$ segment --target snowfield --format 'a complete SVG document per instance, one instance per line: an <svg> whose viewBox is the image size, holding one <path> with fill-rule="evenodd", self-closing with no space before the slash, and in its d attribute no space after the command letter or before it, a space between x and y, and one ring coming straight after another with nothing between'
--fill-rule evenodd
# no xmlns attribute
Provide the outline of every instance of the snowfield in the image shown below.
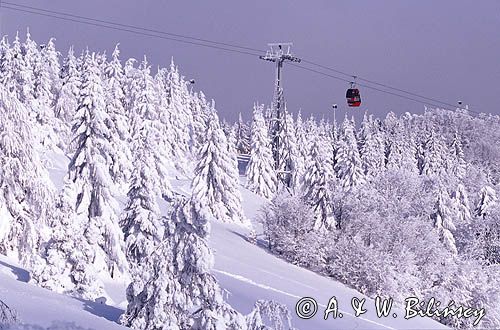
<svg viewBox="0 0 500 330"><path fill-rule="evenodd" d="M374 301L351 289L342 284L286 262L270 254L259 244L255 245L247 241L248 229L241 226L222 223L213 223L209 242L215 253L215 267L213 271L223 289L226 290L228 303L245 315L250 312L255 302L260 299L274 300L287 305L293 316L293 325L300 329L441 329L445 326L428 318L419 317L404 321L402 305L392 311L398 314L397 318L389 317L380 319L375 315ZM125 289L126 283L106 283L107 305L62 295L29 284L29 273L10 259L0 256L0 298L9 306L17 311L23 323L34 324L46 327L57 321L67 321L86 328L101 329L126 329L116 323L126 307ZM240 186L243 199L244 214L254 223L258 235L261 231L260 226L256 221L259 209L265 200ZM300 320L295 313L295 305L301 297L312 297L318 302L318 312L311 320ZM56 186L60 186L68 159L59 153L45 155L50 161L50 176ZM333 295L337 298L343 318L323 320L323 314L329 300ZM179 174L171 178L172 186L177 193L184 194L190 192L190 182ZM350 303L353 297L366 298L365 307L368 313L355 318ZM162 208L164 212L167 204L163 203Z"/></svg>

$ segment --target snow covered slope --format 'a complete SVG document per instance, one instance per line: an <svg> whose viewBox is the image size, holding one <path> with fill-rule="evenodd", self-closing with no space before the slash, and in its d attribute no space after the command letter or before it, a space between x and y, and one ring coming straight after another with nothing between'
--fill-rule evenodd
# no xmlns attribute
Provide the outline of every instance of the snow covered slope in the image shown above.
<svg viewBox="0 0 500 330"><path fill-rule="evenodd" d="M115 307L88 301L77 299L49 291L30 284L26 283L29 279L29 273L25 270L17 266L15 262L5 257L0 256L0 299L4 301L7 305L17 311L20 317L21 323L34 324L46 327L50 326L54 322L64 321L71 322L77 325L85 328L102 329L126 329L115 322L123 311Z"/></svg>
<svg viewBox="0 0 500 330"><path fill-rule="evenodd" d="M403 320L404 313L401 309L393 311L399 314L397 318L389 317L380 319L375 315L374 302L368 298L365 306L367 313L359 317L354 317L350 302L353 297L364 298L360 293L337 282L286 262L270 254L264 249L247 241L246 237L248 230L239 226L219 223L213 223L210 243L215 251L215 266L214 273L223 288L228 291L228 301L242 313L248 314L256 300L263 299L274 300L287 305L293 316L294 326L303 329L440 329L446 327L430 319L419 318ZM97 329L124 329L116 323L126 304L125 300L124 283L111 283L105 288L114 306L104 305L60 295L28 284L29 274L9 259L0 258L0 298L17 310L23 322L47 326L56 320L69 321L81 326ZM295 314L295 305L300 297L314 297L320 306L315 317L309 320L301 320ZM259 233L260 227L255 221L258 210L265 201L242 187L245 215L253 221ZM60 187L67 159L58 154L48 155L51 160L50 175L56 186ZM324 309L332 295L337 298L343 318L323 320ZM172 178L172 186L177 193L185 194L190 191L189 180Z"/></svg>

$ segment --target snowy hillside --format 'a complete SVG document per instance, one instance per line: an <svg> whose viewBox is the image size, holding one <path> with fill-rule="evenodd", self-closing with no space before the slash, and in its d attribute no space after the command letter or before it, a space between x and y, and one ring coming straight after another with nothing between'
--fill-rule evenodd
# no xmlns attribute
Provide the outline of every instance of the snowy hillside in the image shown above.
<svg viewBox="0 0 500 330"><path fill-rule="evenodd" d="M403 319L378 319L372 307L365 316L353 317L350 301L352 297L364 298L363 295L334 281L288 263L270 254L260 247L247 241L248 230L240 226L213 222L209 241L211 246L215 251L215 267L212 271L228 294L228 301L244 315L251 311L255 302L260 299L275 300L286 304L292 312L296 303L302 297L311 296L316 298L321 310L312 320L301 320L294 315L293 324L300 329L331 329L332 327L346 329L440 329L446 327L432 320L419 318L407 321ZM16 310L24 323L48 326L59 321L69 322L85 328L102 329L125 329L116 323L126 304L123 288L125 284L108 284L105 289L108 296L114 300L114 304L102 304L87 300L68 297L28 284L29 272L18 266L16 262L0 256L0 296L5 303ZM257 212L265 200L240 186L243 198L243 205L246 216L254 220ZM67 162L64 157L54 153L49 155L51 163L50 175L56 184L61 182ZM338 298L344 318L326 321L322 319L322 310L326 309L326 304L333 294ZM173 179L172 185L180 194L189 191L190 181ZM366 306L375 306L370 299ZM122 291L115 289L121 287Z"/></svg>

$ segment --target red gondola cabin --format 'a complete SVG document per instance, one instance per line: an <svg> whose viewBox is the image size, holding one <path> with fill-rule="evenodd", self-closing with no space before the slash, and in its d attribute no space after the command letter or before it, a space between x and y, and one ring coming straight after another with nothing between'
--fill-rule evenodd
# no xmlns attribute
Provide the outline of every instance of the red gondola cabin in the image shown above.
<svg viewBox="0 0 500 330"><path fill-rule="evenodd" d="M349 107L359 107L361 104L361 99L359 91L357 88L349 88L346 93L347 102Z"/></svg>

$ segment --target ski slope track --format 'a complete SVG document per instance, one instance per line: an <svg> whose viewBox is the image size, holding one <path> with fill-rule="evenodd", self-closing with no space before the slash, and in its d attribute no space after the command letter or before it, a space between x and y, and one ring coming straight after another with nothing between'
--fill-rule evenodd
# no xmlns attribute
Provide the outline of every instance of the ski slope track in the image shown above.
<svg viewBox="0 0 500 330"><path fill-rule="evenodd" d="M353 296L361 299L367 297L340 283L289 263L274 256L260 245L250 243L247 239L248 229L240 226L222 223L213 223L209 242L215 253L215 266L213 272L226 294L227 299L232 306L244 314L250 313L256 300L263 299L273 300L287 305L292 314L294 327L304 330L339 329L440 329L447 328L431 319L418 317L405 321L403 306L395 305L392 310L398 317L376 317L374 300L368 298L364 306L368 312L356 318L350 303ZM6 257L0 256L0 299L17 311L23 323L34 324L46 327L57 321L71 322L84 328L103 329L126 329L117 323L120 316L126 306L125 291L126 283L109 283L106 287L108 304L101 304L58 294L35 286L29 283L29 273L18 266L16 262ZM245 189L242 184L241 189L245 214L253 223L258 234L262 231L256 219L260 208L266 201ZM50 176L57 187L61 187L68 160L61 153L45 154L50 161ZM318 312L312 319L302 320L295 315L295 305L301 297L313 297L318 303ZM339 303L339 311L343 314L342 318L324 320L323 315L329 300L334 295ZM172 187L178 194L187 194L190 190L190 180L172 176ZM122 196L117 196L122 203L126 199ZM164 211L167 206L163 203L161 207Z"/></svg>

